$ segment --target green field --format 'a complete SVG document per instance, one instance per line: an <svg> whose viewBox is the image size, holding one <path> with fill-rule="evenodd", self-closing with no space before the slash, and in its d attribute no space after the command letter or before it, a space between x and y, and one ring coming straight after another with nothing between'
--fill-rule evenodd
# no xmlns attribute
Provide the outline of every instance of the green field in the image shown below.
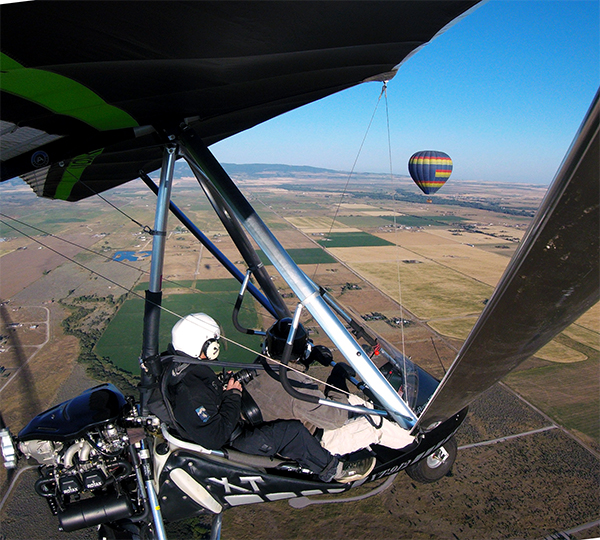
<svg viewBox="0 0 600 540"><path fill-rule="evenodd" d="M163 280L162 285L162 289L185 288L191 288L193 283L191 280L183 280L175 282L176 281ZM134 289L136 291L145 291L148 287L148 282L142 282L138 283Z"/></svg>
<svg viewBox="0 0 600 540"><path fill-rule="evenodd" d="M287 252L292 258L296 264L300 265L309 264L324 264L337 262L334 258L323 250L316 248L311 248L307 249L288 249ZM261 260L265 266L272 264L263 252L259 250L257 252Z"/></svg>
<svg viewBox="0 0 600 540"><path fill-rule="evenodd" d="M260 341L257 337L239 333L234 329L231 319L232 310L239 290L239 283L233 279L224 279L198 282L197 287L203 293L166 294L163 299L163 307L181 316L191 313L203 311L211 315L222 327L224 336L257 352L260 348ZM139 372L138 358L141 350L144 302L139 296L127 299L96 345L95 352L102 357L107 356L118 366L134 374ZM222 338L220 359L238 362L252 362L256 355ZM170 340L170 332L178 317L172 314L163 310L161 316L159 342L161 351L165 350ZM256 328L258 324L258 317L250 298L246 298L239 319L241 324L248 328Z"/></svg>
<svg viewBox="0 0 600 540"><path fill-rule="evenodd" d="M346 247L381 246L390 246L394 245L393 243L365 232L358 232L338 233L332 232L327 235L328 239L317 240L319 244L327 248Z"/></svg>

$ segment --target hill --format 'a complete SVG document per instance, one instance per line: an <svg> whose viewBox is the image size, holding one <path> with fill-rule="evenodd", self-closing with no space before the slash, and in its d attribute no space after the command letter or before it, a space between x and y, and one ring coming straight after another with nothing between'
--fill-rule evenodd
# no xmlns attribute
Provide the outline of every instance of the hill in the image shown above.
<svg viewBox="0 0 600 540"><path fill-rule="evenodd" d="M322 168L307 166L303 166L280 164L262 164L258 163L252 164L240 164L224 163L223 167L231 176L244 177L244 176L258 178L284 175L285 176L293 176L311 174L339 174L340 171Z"/></svg>

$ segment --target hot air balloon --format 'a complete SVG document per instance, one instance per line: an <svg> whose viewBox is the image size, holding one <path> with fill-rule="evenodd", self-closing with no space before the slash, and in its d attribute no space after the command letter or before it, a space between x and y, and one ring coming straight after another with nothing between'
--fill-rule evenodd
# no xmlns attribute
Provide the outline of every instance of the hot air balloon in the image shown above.
<svg viewBox="0 0 600 540"><path fill-rule="evenodd" d="M408 166L410 175L419 188L427 195L435 193L443 186L450 176L452 171L452 161L450 157L443 152L435 151L419 151L411 156Z"/></svg>

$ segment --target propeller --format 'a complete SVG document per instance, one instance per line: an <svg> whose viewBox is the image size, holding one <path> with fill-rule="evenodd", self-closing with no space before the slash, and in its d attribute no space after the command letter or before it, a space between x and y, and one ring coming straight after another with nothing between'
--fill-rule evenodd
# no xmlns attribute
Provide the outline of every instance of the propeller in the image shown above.
<svg viewBox="0 0 600 540"><path fill-rule="evenodd" d="M600 297L599 246L600 232L599 155L599 90L572 145L527 232L484 310L464 343L455 360L418 420L416 427L428 431L460 411L547 343L595 304Z"/></svg>

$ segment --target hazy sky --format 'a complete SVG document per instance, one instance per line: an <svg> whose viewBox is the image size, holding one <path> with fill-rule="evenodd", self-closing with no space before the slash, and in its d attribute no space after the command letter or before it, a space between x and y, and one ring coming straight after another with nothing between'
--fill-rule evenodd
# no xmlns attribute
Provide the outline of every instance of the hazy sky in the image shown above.
<svg viewBox="0 0 600 540"><path fill-rule="evenodd" d="M400 175L407 174L407 160L416 150L445 150L454 160L453 179L543 183L550 184L600 84L600 1L566 0L490 0L422 49L405 63L387 88L390 123L393 173ZM281 163L351 170L381 91L381 83L367 83L288 113L213 146L212 150L223 163ZM382 99L356 167L357 171L390 172L385 104Z"/></svg>

